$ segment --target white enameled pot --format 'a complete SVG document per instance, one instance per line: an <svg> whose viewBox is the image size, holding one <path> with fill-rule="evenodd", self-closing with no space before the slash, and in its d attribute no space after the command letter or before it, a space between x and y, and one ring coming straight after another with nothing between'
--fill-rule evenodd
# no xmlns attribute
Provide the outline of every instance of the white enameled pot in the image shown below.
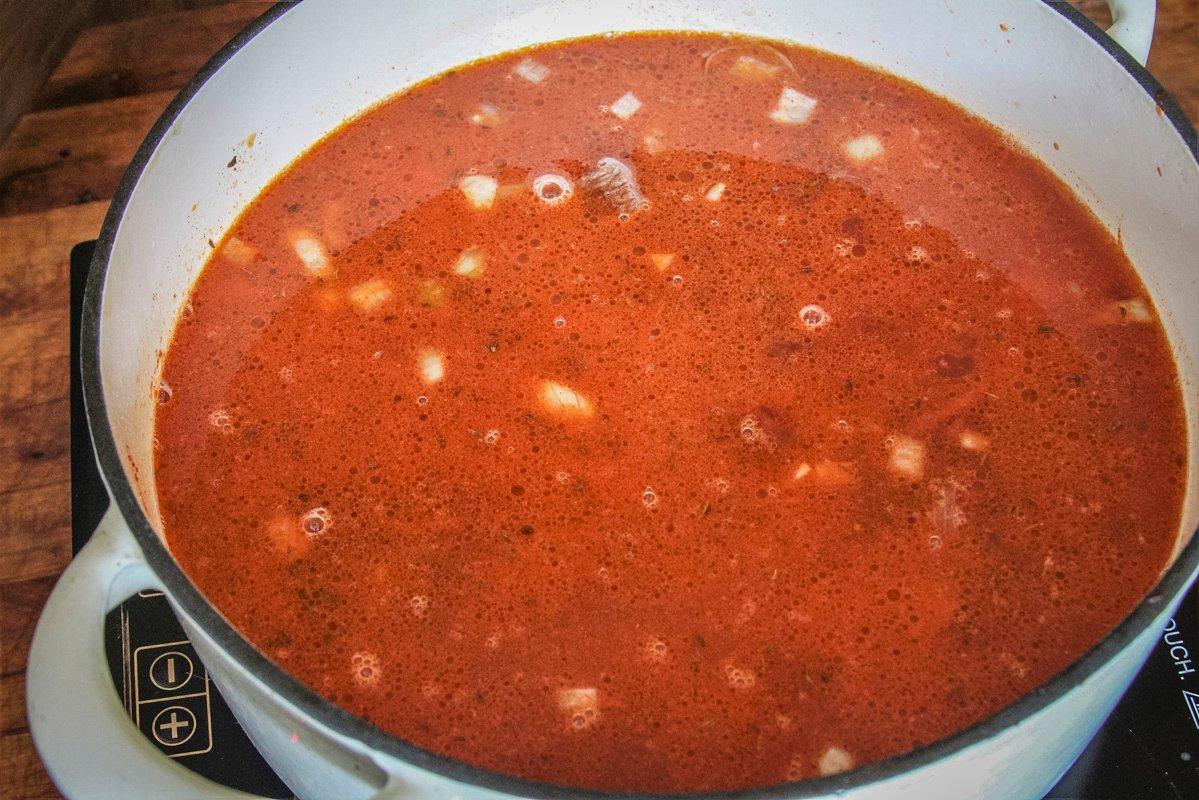
<svg viewBox="0 0 1199 800"><path fill-rule="evenodd" d="M410 84L466 61L528 45L606 31L673 29L740 32L779 38L849 56L903 76L953 100L1009 132L1064 179L1122 240L1164 319L1183 378L1190 437L1187 499L1174 562L1140 606L1094 649L1049 683L967 730L914 752L828 778L720 796L747 798L1038 798L1079 755L1136 674L1199 566L1199 542L1189 535L1199 521L1199 324L1199 179L1194 130L1143 67L1153 26L1154 0L1112 0L1115 43L1065 4L1027 0L647 0L310 0L273 9L217 55L182 92L150 133L126 175L105 222L86 292L82 348L87 409L99 464L114 503L90 543L63 575L43 613L30 653L27 683L30 728L52 778L71 798L246 798L200 779L158 753L132 726L113 690L103 652L103 614L136 590L164 590L221 692L261 752L301 799L324 800L367 798L596 798L616 795L561 789L502 776L422 751L369 725L310 692L258 653L223 620L182 573L159 538L151 453L153 380L177 312L214 241L275 174L349 116ZM222 168L237 153L240 170ZM240 144L255 132L252 150Z"/></svg>

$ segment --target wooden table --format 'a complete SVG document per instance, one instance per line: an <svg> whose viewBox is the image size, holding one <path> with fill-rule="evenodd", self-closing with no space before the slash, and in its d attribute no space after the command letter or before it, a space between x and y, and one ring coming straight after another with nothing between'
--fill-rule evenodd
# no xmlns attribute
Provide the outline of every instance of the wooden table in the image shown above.
<svg viewBox="0 0 1199 800"><path fill-rule="evenodd" d="M23 677L29 642L41 606L70 557L68 354L69 252L73 243L96 237L111 195L139 142L177 90L221 44L270 5L264 2L237 2L226 5L165 14L89 28L81 35L45 85L34 110L23 117L9 139L0 146L0 798L24 800L59 797L33 749L25 717ZM1195 121L1199 119L1199 0L1161 0L1150 67ZM1103 0L1076 0L1075 4L1103 25L1109 20Z"/></svg>

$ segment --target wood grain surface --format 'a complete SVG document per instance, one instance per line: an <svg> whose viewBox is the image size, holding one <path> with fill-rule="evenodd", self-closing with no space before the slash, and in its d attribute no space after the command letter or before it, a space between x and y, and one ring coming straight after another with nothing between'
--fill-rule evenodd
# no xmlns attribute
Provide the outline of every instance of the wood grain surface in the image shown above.
<svg viewBox="0 0 1199 800"><path fill-rule="evenodd" d="M4 138L15 121L23 114L60 57L80 30L94 15L98 0L0 0L0 141Z"/></svg>
<svg viewBox="0 0 1199 800"><path fill-rule="evenodd" d="M77 38L0 150L0 799L39 800L58 797L32 746L25 717L23 672L34 624L54 581L70 558L68 351L69 253L73 243L96 237L109 199L140 140L176 91L220 45L270 5L257 1L211 6L211 0L114 0L122 17L149 8L152 14L90 27ZM1150 67L1193 119L1199 118L1199 0L1161 0ZM1103 0L1079 0L1074 4L1102 25L1110 20Z"/></svg>

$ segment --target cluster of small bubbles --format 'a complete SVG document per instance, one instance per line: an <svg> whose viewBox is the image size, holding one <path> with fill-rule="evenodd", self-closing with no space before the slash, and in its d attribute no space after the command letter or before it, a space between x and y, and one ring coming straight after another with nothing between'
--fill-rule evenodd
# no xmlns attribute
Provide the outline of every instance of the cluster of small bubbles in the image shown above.
<svg viewBox="0 0 1199 800"><path fill-rule="evenodd" d="M810 304L801 308L799 316L802 323L810 329L815 329L828 323L830 317L827 313L820 305Z"/></svg>
<svg viewBox="0 0 1199 800"><path fill-rule="evenodd" d="M233 425L232 418L226 410L218 408L214 410L209 414L208 419L209 423L223 433L228 434L233 431Z"/></svg>
<svg viewBox="0 0 1199 800"><path fill-rule="evenodd" d="M730 686L736 689L747 689L753 687L756 683L756 674L750 669L736 666L728 663L725 667L726 677Z"/></svg>
<svg viewBox="0 0 1199 800"><path fill-rule="evenodd" d="M566 326L566 321L564 317L558 316L553 320L554 327L558 328L562 328Z"/></svg>
<svg viewBox="0 0 1199 800"><path fill-rule="evenodd" d="M570 473L560 470L555 473L555 480L559 483L564 485L569 483L571 479Z"/></svg>
<svg viewBox="0 0 1199 800"><path fill-rule="evenodd" d="M748 442L756 442L761 440L766 436L758 419L752 415L748 415L740 421L740 435L742 439Z"/></svg>
<svg viewBox="0 0 1199 800"><path fill-rule="evenodd" d="M942 545L942 541L940 536L936 535L931 535L929 538L929 543L930 547L933 551L940 549Z"/></svg>
<svg viewBox="0 0 1199 800"><path fill-rule="evenodd" d="M154 395L156 400L159 405L164 405L170 401L173 395L173 391L170 385L165 380L157 379L154 385Z"/></svg>
<svg viewBox="0 0 1199 800"><path fill-rule="evenodd" d="M367 688L375 686L379 683L382 675L382 669L380 660L375 654L363 651L353 653L351 657L351 674L355 683L361 687Z"/></svg>
<svg viewBox="0 0 1199 800"><path fill-rule="evenodd" d="M912 247L907 254L906 259L910 264L920 264L929 261L929 253L924 247L916 245Z"/></svg>
<svg viewBox="0 0 1199 800"><path fill-rule="evenodd" d="M415 595L409 601L409 605L412 612L417 618L422 618L426 615L430 602L428 597L424 595Z"/></svg>
<svg viewBox="0 0 1199 800"><path fill-rule="evenodd" d="M489 445L494 445L500 440L500 432L495 429L491 429L486 432L483 440Z"/></svg>
<svg viewBox="0 0 1199 800"><path fill-rule="evenodd" d="M647 509L654 509L658 503L658 499L652 488L646 487L642 494L641 500Z"/></svg>
<svg viewBox="0 0 1199 800"><path fill-rule="evenodd" d="M317 507L308 511L302 516L300 521L302 529L310 537L315 537L328 531L331 526L331 516L327 509L323 507Z"/></svg>
<svg viewBox="0 0 1199 800"><path fill-rule="evenodd" d="M665 661L668 655L668 647L665 642L659 639L654 639L648 643L646 650L650 659L658 662Z"/></svg>
<svg viewBox="0 0 1199 800"><path fill-rule="evenodd" d="M416 401L418 405L426 405L428 402L428 397L423 395L417 397Z"/></svg>
<svg viewBox="0 0 1199 800"><path fill-rule="evenodd" d="M672 283L676 285L681 285L683 282L683 276L679 274L674 274L671 279Z"/></svg>
<svg viewBox="0 0 1199 800"><path fill-rule="evenodd" d="M728 480L722 477L717 477L712 482L712 486L721 494L727 493L730 487L730 484Z"/></svg>
<svg viewBox="0 0 1199 800"><path fill-rule="evenodd" d="M294 374L294 368L289 365L284 365L278 370L278 374L281 380L285 383L293 383L295 379Z"/></svg>

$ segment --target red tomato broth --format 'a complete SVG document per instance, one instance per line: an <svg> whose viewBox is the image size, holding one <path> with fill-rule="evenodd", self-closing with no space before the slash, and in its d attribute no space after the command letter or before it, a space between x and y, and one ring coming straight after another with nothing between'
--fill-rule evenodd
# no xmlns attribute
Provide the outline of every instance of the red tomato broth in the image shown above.
<svg viewBox="0 0 1199 800"><path fill-rule="evenodd" d="M1154 583L1173 549L1185 476L1185 432L1177 372L1146 292L1116 242L1052 174L980 120L910 84L826 53L744 39L674 33L591 38L476 63L419 85L337 130L284 172L239 218L198 279L165 359L156 425L158 498L171 551L210 600L264 653L318 692L402 738L473 764L556 784L640 791L728 790L808 777L891 756L962 729L1045 681L1099 640ZM582 179L606 156L632 168L649 206L624 215ZM807 122L784 125L769 117L786 85L817 99ZM460 186L468 171L497 178L493 205L475 209ZM529 187L545 172L569 178L574 192L556 205L538 200ZM328 263L315 275L293 248L297 231L325 245ZM860 164L846 153L845 141L873 134L883 152ZM538 84L513 72L529 56L550 70ZM642 105L623 121L609 107L629 91ZM738 72L736 57L748 54L780 69ZM463 251L482 253L480 270L456 274Z"/></svg>

